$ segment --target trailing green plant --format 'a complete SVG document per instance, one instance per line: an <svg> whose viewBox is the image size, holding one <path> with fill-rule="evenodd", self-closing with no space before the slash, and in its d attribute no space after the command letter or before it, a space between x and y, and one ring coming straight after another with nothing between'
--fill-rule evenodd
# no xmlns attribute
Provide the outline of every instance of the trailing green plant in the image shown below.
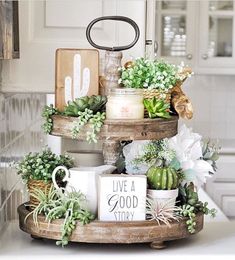
<svg viewBox="0 0 235 260"><path fill-rule="evenodd" d="M130 66L120 68L121 76L119 83L122 83L125 87L134 88L158 89L166 92L170 89L176 84L178 80L182 80L179 74L179 67L168 63L162 60L151 60L143 58L138 58L132 62Z"/></svg>
<svg viewBox="0 0 235 260"><path fill-rule="evenodd" d="M65 107L64 114L68 116L80 116L80 112L85 112L86 109L92 110L94 114L98 112L99 111L103 111L106 103L107 103L107 97L105 96L97 95L94 95L90 96L86 96L79 98L77 98L73 101L69 101L67 106Z"/></svg>
<svg viewBox="0 0 235 260"><path fill-rule="evenodd" d="M170 226L170 222L175 221L179 221L181 217L178 213L180 209L180 208L175 205L174 200L175 199L171 199L167 201L161 202L154 200L151 198L147 198L146 201L146 211L147 219L152 220L156 220L159 225L162 223L160 222L162 222L168 226Z"/></svg>
<svg viewBox="0 0 235 260"><path fill-rule="evenodd" d="M160 100L155 97L154 97L150 99L144 99L144 105L148 112L149 118L158 118L156 117L168 119L171 117L170 114L170 104L165 102L164 100Z"/></svg>
<svg viewBox="0 0 235 260"><path fill-rule="evenodd" d="M56 189L55 189L53 185L52 184L48 192L43 192L41 189L35 188L32 189L32 193L29 194L40 202L39 203L38 205L32 204L26 205L33 209L29 214L28 213L24 220L26 222L29 216L32 215L34 223L38 228L38 216L42 214L47 215L49 212L53 207L58 198L58 193Z"/></svg>
<svg viewBox="0 0 235 260"><path fill-rule="evenodd" d="M40 189L35 189L33 194L30 194L40 202L38 206L33 206L33 210L26 216L25 221L27 221L27 219L32 213L33 217L34 223L37 227L38 223L38 216L44 213L46 221L50 224L53 220L63 218L64 220L63 224L61 227L61 240L57 241L56 244L64 246L68 244L71 235L73 231L76 227L77 221L83 225L87 224L94 219L94 215L86 209L86 200L84 195L80 192L75 191L69 192L60 190L58 191L52 186L48 194L43 193Z"/></svg>
<svg viewBox="0 0 235 260"><path fill-rule="evenodd" d="M105 112L97 112L95 115L92 110L86 108L84 112L79 111L77 120L73 123L72 134L73 138L76 138L79 134L83 128L86 124L90 124L90 131L87 131L87 140L89 143L94 142L96 143L97 141L97 135L100 131L104 123L105 117Z"/></svg>
<svg viewBox="0 0 235 260"><path fill-rule="evenodd" d="M61 115L77 117L77 121L73 124L72 134L73 138L77 137L83 127L88 123L91 125L91 129L87 133L87 140L89 143L93 142L97 143L97 135L100 131L104 123L105 117L105 113L103 111L107 102L107 97L99 95L94 95L90 96L86 96L78 98L73 101L69 101L68 105L65 108L63 113L59 111L51 105L49 106L45 106L42 113L42 118L43 116L45 122L43 123L42 127L45 133L50 134L52 130L53 126L53 121L51 116L59 114Z"/></svg>
<svg viewBox="0 0 235 260"><path fill-rule="evenodd" d="M43 109L42 113L42 117L43 117L45 122L43 123L42 128L43 130L46 134L50 134L51 130L52 132L53 125L53 121L51 117L52 115L56 115L61 113L55 108L54 108L52 104L49 106L45 106Z"/></svg>
<svg viewBox="0 0 235 260"><path fill-rule="evenodd" d="M190 184L182 186L179 187L179 196L177 200L178 201L177 205L182 209L179 212L180 215L184 217L188 217L189 218L186 222L187 226L188 226L188 230L191 234L195 232L196 222L196 214L200 212L201 212L206 215L210 215L211 217L215 217L216 213L216 209L210 209L208 208L208 204L209 203L205 202L204 203L199 200L198 194L195 190L193 183L190 183Z"/></svg>
<svg viewBox="0 0 235 260"><path fill-rule="evenodd" d="M164 168L158 167L154 167L153 165L147 172L147 181L151 188L158 190L170 190L178 188L179 184L179 176L176 170L170 167L162 167Z"/></svg>
<svg viewBox="0 0 235 260"><path fill-rule="evenodd" d="M33 153L31 152L24 156L22 160L14 164L16 168L17 172L25 182L29 181L30 179L37 180L42 180L45 182L51 181L52 177L52 173L55 168L62 165L68 168L71 168L74 164L73 160L72 159L69 155L65 154L66 155L59 155L59 156L53 153L50 149L46 147L41 152L37 152ZM62 179L64 173L63 171L59 171L59 175Z"/></svg>

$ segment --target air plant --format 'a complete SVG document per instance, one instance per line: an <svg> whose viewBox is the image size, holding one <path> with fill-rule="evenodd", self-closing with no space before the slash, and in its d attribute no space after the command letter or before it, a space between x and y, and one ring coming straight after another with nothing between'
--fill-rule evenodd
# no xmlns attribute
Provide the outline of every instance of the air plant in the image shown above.
<svg viewBox="0 0 235 260"><path fill-rule="evenodd" d="M38 227L38 216L41 214L45 215L48 226L54 219L64 218L63 224L61 227L61 240L57 241L56 244L64 246L68 244L69 238L76 227L77 221L84 225L89 223L90 221L94 219L94 215L86 209L86 199L84 195L80 192L73 190L72 192L68 192L61 188L57 191L52 185L48 194L44 193L40 189L35 189L33 194L30 194L41 202L36 206L32 206L33 210L25 218L25 222L29 216L33 215L34 224Z"/></svg>
<svg viewBox="0 0 235 260"><path fill-rule="evenodd" d="M33 220L35 225L38 227L38 215L43 214L47 215L46 214L54 207L54 205L58 198L57 190L55 189L53 185L52 184L48 192L49 193L44 192L40 189L34 188L30 194L30 195L39 201L39 203L36 207L34 204L26 204L32 209L34 209L26 216L24 221L26 222L29 216L32 215L33 215Z"/></svg>
<svg viewBox="0 0 235 260"><path fill-rule="evenodd" d="M180 210L180 208L179 207L175 205L175 203L174 199L170 199L166 201L157 201L149 197L148 197L146 201L146 210L147 218L150 220L156 220L159 226L160 224L161 226L161 222L165 224L170 227L170 222L175 221L179 221L181 217L178 213Z"/></svg>

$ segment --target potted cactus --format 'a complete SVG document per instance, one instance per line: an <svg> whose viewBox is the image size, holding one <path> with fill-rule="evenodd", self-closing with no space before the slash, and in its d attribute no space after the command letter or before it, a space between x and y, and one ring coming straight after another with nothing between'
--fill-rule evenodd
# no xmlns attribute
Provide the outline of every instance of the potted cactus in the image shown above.
<svg viewBox="0 0 235 260"><path fill-rule="evenodd" d="M180 181L179 175L177 171L173 168L169 166L161 167L152 166L148 171L147 174L148 186L149 184L148 192L148 196L158 203L166 203L167 201L171 201L172 205L172 207L175 203L176 199L178 195L178 189Z"/></svg>

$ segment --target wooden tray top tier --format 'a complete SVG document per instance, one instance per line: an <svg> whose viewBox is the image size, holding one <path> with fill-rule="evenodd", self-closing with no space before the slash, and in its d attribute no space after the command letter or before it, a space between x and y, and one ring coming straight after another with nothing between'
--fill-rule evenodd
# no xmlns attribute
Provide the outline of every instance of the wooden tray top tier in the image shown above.
<svg viewBox="0 0 235 260"><path fill-rule="evenodd" d="M151 119L147 118L142 120L106 120L97 139L104 140L120 141L137 140L157 140L162 139L167 137L171 137L177 134L178 116L173 116L169 119ZM60 136L70 138L72 138L72 133L73 123L78 119L75 117L69 117L63 116L55 115L51 118L53 119L53 128L51 132L52 135ZM90 131L89 124L83 128L80 133L76 139L81 140L86 140L86 135L87 131Z"/></svg>
<svg viewBox="0 0 235 260"><path fill-rule="evenodd" d="M77 224L76 228L73 232L69 241L91 243L124 243L128 244L135 243L151 243L151 247L158 249L162 247L162 242L184 238L191 236L187 229L186 221L183 217L179 222L173 221L170 226L164 224L158 225L156 221L141 221L119 222L109 222L93 221L89 224L85 225ZM20 229L34 237L60 240L61 236L61 227L64 219L53 220L49 226L48 223L42 215L37 218L39 223L38 227L34 225L32 215L28 217L27 221L25 223L25 218L30 211L23 204L18 207ZM203 227L203 214L199 213L196 217L196 229L195 233L198 233Z"/></svg>

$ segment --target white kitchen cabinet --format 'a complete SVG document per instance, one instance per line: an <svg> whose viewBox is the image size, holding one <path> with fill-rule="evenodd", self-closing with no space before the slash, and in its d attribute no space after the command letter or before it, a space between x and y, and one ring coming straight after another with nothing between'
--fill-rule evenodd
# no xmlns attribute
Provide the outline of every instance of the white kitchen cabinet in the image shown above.
<svg viewBox="0 0 235 260"><path fill-rule="evenodd" d="M175 63L179 63L182 61L191 66L193 66L195 62L195 39L194 37L196 16L195 15L196 1L166 1L148 0L147 3L148 14L146 38L147 48L146 46L148 56L153 57L162 58Z"/></svg>
<svg viewBox="0 0 235 260"><path fill-rule="evenodd" d="M123 51L124 59L129 59L136 56L143 56L145 51L145 28L146 0L88 0L84 1L80 0L42 0L40 1L19 1L19 23L21 56L19 60L9 61L2 61L2 74L1 91L6 92L39 92L50 93L54 92L55 56L55 52L57 48L93 48L88 42L86 38L86 28L90 21L101 16L120 15L127 16L136 21L140 28L141 33L138 43L132 48L126 51ZM100 45L109 46L125 45L131 43L134 37L134 31L131 26L122 22L105 21L95 24L92 30L92 36L95 42ZM100 53L102 58L103 52Z"/></svg>
<svg viewBox="0 0 235 260"><path fill-rule="evenodd" d="M218 67L221 74L234 74L235 58L235 46L234 42L235 36L235 14L234 1L229 0L227 1L200 1L200 8L199 12L200 18L199 31L198 40L199 38L198 65L198 72L203 73L203 72L214 73L218 73Z"/></svg>
<svg viewBox="0 0 235 260"><path fill-rule="evenodd" d="M206 186L206 190L212 198L228 217L235 217L235 153L221 153L220 158L218 162L218 170L213 178L207 182Z"/></svg>
<svg viewBox="0 0 235 260"><path fill-rule="evenodd" d="M234 41L235 37L235 1L231 0L225 1L207 1L203 0L195 1L184 0L180 1L174 0L169 1L151 0L147 0L147 10L148 16L146 34L146 51L149 56L153 58L162 58L171 62L178 64L182 61L186 64L193 68L193 71L198 74L235 74L234 68L235 66L235 45Z"/></svg>

